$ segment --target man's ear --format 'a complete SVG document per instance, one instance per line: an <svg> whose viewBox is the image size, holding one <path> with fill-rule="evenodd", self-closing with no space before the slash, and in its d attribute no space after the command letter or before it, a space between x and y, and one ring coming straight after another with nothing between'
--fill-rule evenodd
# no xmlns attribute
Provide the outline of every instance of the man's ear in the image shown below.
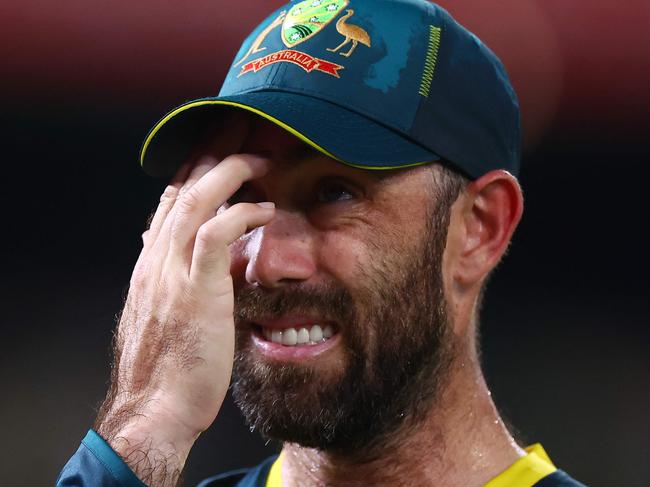
<svg viewBox="0 0 650 487"><path fill-rule="evenodd" d="M505 170L493 170L467 185L460 211L460 238L456 241L459 245L454 268L454 279L460 286L471 286L482 281L498 263L506 250L523 212L523 197L521 188L516 178Z"/></svg>

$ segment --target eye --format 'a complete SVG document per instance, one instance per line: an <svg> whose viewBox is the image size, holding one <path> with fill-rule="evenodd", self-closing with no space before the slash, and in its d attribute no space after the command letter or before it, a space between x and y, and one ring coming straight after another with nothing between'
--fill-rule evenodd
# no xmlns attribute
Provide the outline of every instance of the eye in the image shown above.
<svg viewBox="0 0 650 487"><path fill-rule="evenodd" d="M344 184L339 181L327 180L322 182L317 186L316 198L319 203L330 203L354 199L355 195L354 191Z"/></svg>

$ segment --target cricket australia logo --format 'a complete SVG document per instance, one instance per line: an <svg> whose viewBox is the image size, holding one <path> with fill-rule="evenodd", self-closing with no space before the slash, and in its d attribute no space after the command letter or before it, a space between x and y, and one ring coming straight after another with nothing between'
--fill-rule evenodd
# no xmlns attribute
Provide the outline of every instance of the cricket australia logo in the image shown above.
<svg viewBox="0 0 650 487"><path fill-rule="evenodd" d="M273 52L243 64L238 77L250 72L255 73L272 64L282 62L289 62L298 66L308 73L318 71L339 78L339 72L344 66L318 58L293 48L318 34L321 30L333 21L349 4L349 0L305 0L296 4L289 11L284 10L258 34L251 44L248 50L233 66L239 66L251 56L266 50L263 45L266 39L276 27L281 26L280 36L283 43L288 49ZM347 44L352 44L347 52L340 52L340 56L349 57L360 43L370 48L372 42L367 32L359 26L346 23L355 12L349 8L339 19L336 24L336 31L345 38L337 47L325 49L331 52L337 52Z"/></svg>
<svg viewBox="0 0 650 487"><path fill-rule="evenodd" d="M349 4L348 0L306 0L299 3L292 8L284 20L281 34L283 43L288 47L293 47L314 36L335 18L339 13L343 9Z"/></svg>

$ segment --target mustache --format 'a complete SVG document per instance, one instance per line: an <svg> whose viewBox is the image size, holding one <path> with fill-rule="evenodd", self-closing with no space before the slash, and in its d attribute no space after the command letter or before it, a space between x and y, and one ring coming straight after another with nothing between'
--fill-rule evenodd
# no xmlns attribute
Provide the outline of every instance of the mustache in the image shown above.
<svg viewBox="0 0 650 487"><path fill-rule="evenodd" d="M316 286L301 284L290 284L278 289L271 290L250 286L236 291L234 317L236 323L249 322L261 319L276 319L288 315L315 315L325 320L335 321L341 323L350 322L356 314L355 303L349 291L343 287L332 283Z"/></svg>

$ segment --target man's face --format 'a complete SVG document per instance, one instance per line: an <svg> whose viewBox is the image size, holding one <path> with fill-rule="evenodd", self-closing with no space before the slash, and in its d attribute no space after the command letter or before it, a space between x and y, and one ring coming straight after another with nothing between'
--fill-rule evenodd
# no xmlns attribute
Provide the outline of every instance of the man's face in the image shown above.
<svg viewBox="0 0 650 487"><path fill-rule="evenodd" d="M347 167L312 151L294 137L268 123L257 122L242 152L263 153L274 161L269 175L245 185L231 201L274 201L277 215L269 224L245 235L232 246L232 272L235 284L235 312L237 336L234 396L250 424L265 436L317 448L353 452L395 432L400 425L414 425L431 406L453 356L454 340L447 318L441 269L450 209L438 207L430 189L434 183L429 167L398 171L369 171Z"/></svg>

